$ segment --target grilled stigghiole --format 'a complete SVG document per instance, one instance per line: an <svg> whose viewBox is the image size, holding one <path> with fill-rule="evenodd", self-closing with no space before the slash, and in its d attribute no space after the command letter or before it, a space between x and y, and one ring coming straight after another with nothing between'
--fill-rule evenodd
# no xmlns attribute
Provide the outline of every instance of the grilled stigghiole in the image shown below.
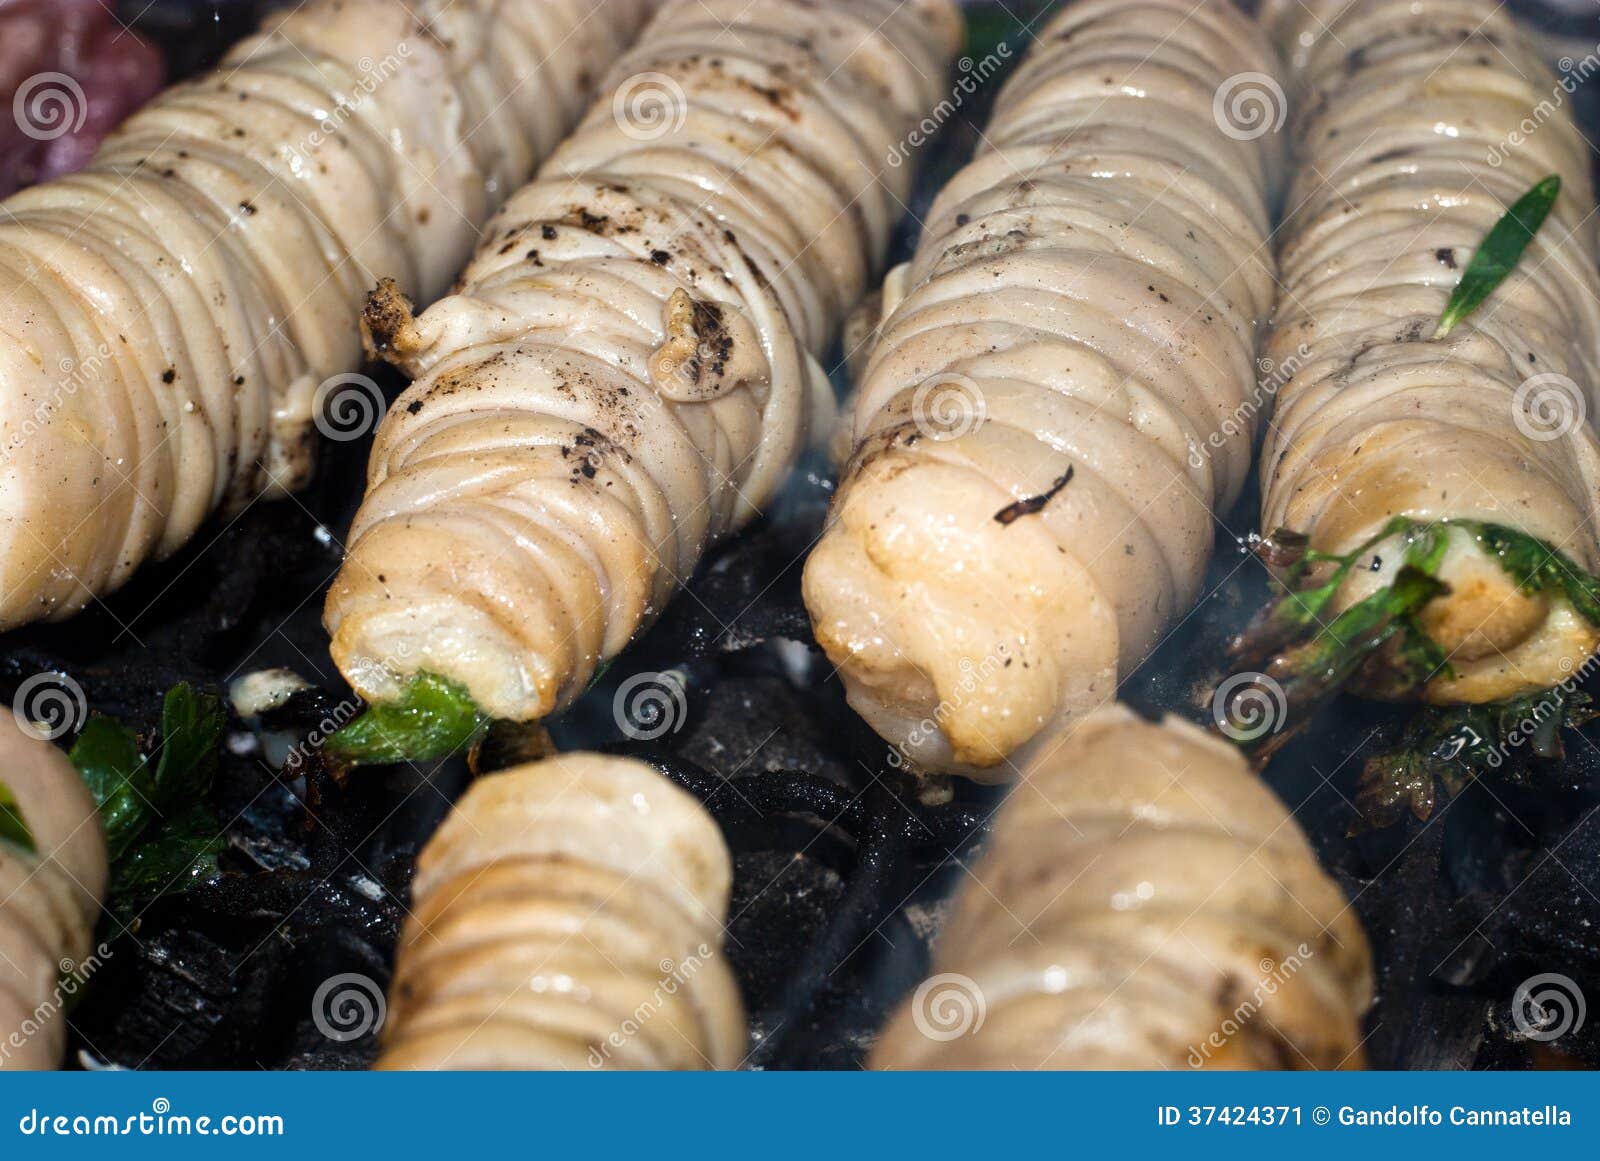
<svg viewBox="0 0 1600 1161"><path fill-rule="evenodd" d="M237 47L215 72L170 90L135 115L105 142L86 171L24 191L0 204L0 590L0 627L70 614L122 584L147 559L176 551L214 509L301 486L308 472L313 414L323 383L360 365L359 310L377 272L394 273L425 297L445 290L499 199L524 180L586 106L590 84L614 59L646 0L458 0L310 0Z"/></svg>
<svg viewBox="0 0 1600 1161"><path fill-rule="evenodd" d="M731 883L731 860L717 825L693 798L639 761L572 753L482 778L468 792L420 856L414 898L391 988L381 1069L687 1069L735 1067L743 1057L746 1032L738 988L720 951Z"/></svg>
<svg viewBox="0 0 1600 1161"><path fill-rule="evenodd" d="M1565 682L1600 641L1589 574L1600 564L1600 445L1584 420L1589 394L1600 381L1600 282L1594 269L1590 153L1563 106L1525 129L1557 84L1501 6L1490 0L1267 0L1261 17L1288 54L1302 112L1294 139L1303 150L1280 257L1286 289L1268 355L1295 370L1280 390L1263 457L1263 529L1301 533L1315 551L1348 559L1347 574L1321 623L1359 602L1390 600L1401 567L1421 564L1449 591L1403 610L1426 662L1402 679L1388 653L1369 663L1356 685L1387 697L1417 693L1435 703L1491 703ZM1510 206L1551 175L1560 177L1560 196L1521 260L1474 312L1437 339L1440 317L1476 251ZM1441 589L1413 586L1420 601Z"/></svg>
<svg viewBox="0 0 1600 1161"><path fill-rule="evenodd" d="M864 0L824 5L796 0L682 0L661 11L578 131L496 218L457 293L416 318L393 285L374 296L366 320L378 347L417 380L388 413L371 456L368 495L350 533L350 554L328 597L325 616L340 669L370 701L394 700L408 675L427 672L459 683L489 716L530 721L561 709L663 607L715 539L740 527L765 505L832 411L829 383L814 359L868 283L908 191L909 168L888 161L908 127L936 101L961 25L950 0Z"/></svg>
<svg viewBox="0 0 1600 1161"><path fill-rule="evenodd" d="M59 1066L68 1032L60 977L88 969L93 933L108 880L107 849L99 815L85 784L66 755L49 743L24 734L10 714L0 714L0 801L11 802L26 834L0 838L0 1069L52 1069Z"/></svg>
<svg viewBox="0 0 1600 1161"><path fill-rule="evenodd" d="M925 983L892 1021L873 1052L872 1066L887 1069L981 1069L1338 1068L1362 1066L1360 1021L1372 998L1372 971L1366 938L1337 885L1321 872L1308 842L1285 808L1229 743L1173 718L1157 726L1116 705L1086 716L1061 747L1031 766L1001 813L972 885L961 893L935 953L938 975Z"/></svg>
<svg viewBox="0 0 1600 1161"><path fill-rule="evenodd" d="M1063 9L1000 96L982 154L939 195L860 388L854 416L855 456L845 469L830 528L806 565L805 596L819 641L839 666L853 706L917 768L1004 778L1011 753L1114 697L1117 683L1196 596L1213 539L1212 510L1235 499L1249 470L1255 413L1245 399L1255 380L1255 334L1275 298L1267 218L1282 136L1271 133L1273 56L1255 27L1225 2L1089 0ZM1257 96L1269 121L1258 133L1228 119Z"/></svg>

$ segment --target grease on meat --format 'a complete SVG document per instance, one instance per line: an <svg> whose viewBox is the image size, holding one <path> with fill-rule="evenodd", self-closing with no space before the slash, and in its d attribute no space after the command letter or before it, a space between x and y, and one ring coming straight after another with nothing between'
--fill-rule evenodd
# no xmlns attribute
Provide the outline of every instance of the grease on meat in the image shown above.
<svg viewBox="0 0 1600 1161"><path fill-rule="evenodd" d="M369 490L325 610L336 662L369 701L393 700L409 675L427 670L460 682L493 717L540 719L567 705L669 600L716 539L739 529L769 503L802 452L832 421L832 391L816 359L870 282L909 194L910 167L889 164L890 151L937 99L961 24L949 0L862 0L846 5L784 0L684 0L665 9L613 74L611 94L495 220L456 294L415 317L397 285L380 288L366 314L374 345L416 378L382 424L370 462Z"/></svg>
<svg viewBox="0 0 1600 1161"><path fill-rule="evenodd" d="M898 1012L876 1045L871 1065L884 1069L1322 1069L1363 1066L1361 1019L1372 1001L1372 969L1367 939L1338 886L1322 872L1305 837L1281 801L1254 775L1235 746L1176 718L1154 725L1115 705L1088 716L1060 748L1030 767L999 816L987 849L937 942L934 977Z"/></svg>
<svg viewBox="0 0 1600 1161"><path fill-rule="evenodd" d="M1289 203L1298 209L1280 233L1285 294L1267 355L1295 372L1280 389L1262 460L1263 528L1308 533L1314 548L1341 554L1352 551L1398 516L1426 520L1473 519L1504 525L1553 545L1592 573L1600 566L1600 444L1584 419L1600 379L1600 278L1596 272L1591 151L1564 107L1541 111L1557 84L1503 6L1489 0L1267 0L1261 16L1290 57L1300 111L1295 136L1303 155ZM1464 530L1454 530L1439 576L1452 590L1423 609L1420 627L1449 654L1453 673L1429 680L1421 696L1434 702L1491 702L1564 683L1594 651L1600 632L1563 599L1524 591ZM1430 336L1474 250L1512 203L1550 173L1562 177L1562 193L1522 260L1486 303L1440 341ZM1339 604L1351 604L1393 580L1404 553L1380 542L1343 587Z"/></svg>
<svg viewBox="0 0 1600 1161"><path fill-rule="evenodd" d="M75 767L57 747L24 733L10 713L0 714L0 780L10 792L32 839L32 851L0 838L0 1069L44 1070L58 1068L66 1045L67 1021L58 984L62 974L86 968L109 876L105 838L96 806Z"/></svg>
<svg viewBox="0 0 1600 1161"><path fill-rule="evenodd" d="M478 229L501 199L531 172L585 107L591 82L612 61L645 0L608 0L600 11L580 0L311 0L236 47L215 72L168 90L113 132L84 171L22 191L0 206L0 579L0 628L71 614L122 584L146 560L176 551L215 509L298 488L308 472L314 413L323 383L360 365L359 309L377 273L402 277L424 297L440 294L471 251Z"/></svg>
<svg viewBox="0 0 1600 1161"><path fill-rule="evenodd" d="M1233 76L1274 73L1276 60L1257 28L1226 2L1092 0L1067 6L1040 30L1037 44L1001 93L982 151L937 198L910 270L899 279L854 408L854 457L845 469L830 528L806 564L805 595L818 640L839 667L852 705L918 769L1007 778L1011 754L1115 696L1116 685L1198 595L1213 539L1212 512L1237 498L1249 468L1257 408L1249 408L1257 337L1276 296L1267 207L1282 164L1280 134L1226 133L1213 101Z"/></svg>
<svg viewBox="0 0 1600 1161"><path fill-rule="evenodd" d="M572 753L499 773L476 781L420 856L412 906L390 992L381 1069L692 1069L737 1067L743 1057L746 1033L738 987L720 950L731 884L731 860L720 831L696 800L647 766L631 759Z"/></svg>

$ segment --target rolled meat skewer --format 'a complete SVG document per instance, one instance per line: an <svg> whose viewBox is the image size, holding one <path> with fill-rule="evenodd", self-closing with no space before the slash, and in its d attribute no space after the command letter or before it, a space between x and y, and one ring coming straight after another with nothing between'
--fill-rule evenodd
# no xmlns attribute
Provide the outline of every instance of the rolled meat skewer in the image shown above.
<svg viewBox="0 0 1600 1161"><path fill-rule="evenodd" d="M329 382L360 365L359 310L378 272L401 276L421 296L439 295L467 257L488 214L552 148L586 105L591 84L613 60L647 0L420 0L310 0L237 47L215 72L162 94L108 138L85 171L23 191L0 204L0 622L0 628L71 614L120 585L147 559L176 551L213 510L300 487L308 474L313 412L319 407L378 409L382 401L359 384Z"/></svg>
<svg viewBox="0 0 1600 1161"><path fill-rule="evenodd" d="M818 640L839 667L852 705L917 769L1005 779L1019 746L1052 736L1116 694L1117 685L1197 596L1213 539L1212 511L1236 499L1249 467L1256 412L1245 401L1255 379L1255 337L1275 298L1267 206L1280 166L1279 135L1232 121L1259 96L1272 118L1274 57L1257 28L1226 2L1089 0L1068 5L1041 30L1036 46L1000 95L983 151L937 198L909 272L890 282L889 309L854 409L855 455L844 471L830 527L806 564L805 595Z"/></svg>
<svg viewBox="0 0 1600 1161"><path fill-rule="evenodd" d="M108 883L108 856L98 810L76 769L60 749L22 732L11 714L0 714L0 799L12 803L28 834L26 844L0 837L0 1069L53 1069L59 1066L68 1034L61 976L87 971L94 931Z"/></svg>
<svg viewBox="0 0 1600 1161"><path fill-rule="evenodd" d="M997 819L990 843L938 940L933 975L899 1011L876 1045L870 1064L881 1069L1157 1069L1208 1068L1317 1069L1362 1067L1361 1020L1372 999L1372 972L1367 939L1337 885L1323 874L1306 839L1286 809L1230 743L1174 718L1154 725L1115 705L1086 717L1062 746L1030 768Z"/></svg>
<svg viewBox="0 0 1600 1161"><path fill-rule="evenodd" d="M419 858L413 904L391 986L381 1069L688 1069L736 1067L743 1057L746 1033L739 991L720 949L731 883L731 859L718 827L693 798L639 761L591 754L571 754L520 767L475 782Z"/></svg>
<svg viewBox="0 0 1600 1161"><path fill-rule="evenodd" d="M1555 79L1495 0L1267 0L1261 18L1291 58L1300 114L1294 138L1303 151L1280 256L1286 290L1268 352L1290 375L1279 392L1262 459L1263 529L1303 534L1314 551L1347 559L1348 571L1321 622L1367 599L1385 600L1408 563L1442 582L1444 594L1408 608L1407 632L1424 661L1404 674L1392 649L1373 657L1355 683L1370 692L1447 703L1492 702L1555 686L1580 669L1600 639L1593 573L1600 564L1600 446L1584 417L1600 376L1600 282L1595 269L1590 151L1568 114ZM1434 335L1462 272L1507 209L1550 174L1560 177L1560 196L1527 251L1487 301L1442 338Z"/></svg>
<svg viewBox="0 0 1600 1161"><path fill-rule="evenodd" d="M394 701L410 676L425 672L457 682L490 717L523 720L547 717L584 690L595 672L661 610L713 541L743 526L768 503L809 441L827 432L833 397L816 358L868 284L909 193L910 167L889 162L905 131L937 101L961 26L950 0L859 0L821 5L800 0L681 0L666 7L614 73L610 95L494 222L456 294L417 317L392 284L373 296L366 318L376 346L417 380L386 416L371 457L368 495L350 533L350 554L328 597L325 616L338 666L369 701Z"/></svg>

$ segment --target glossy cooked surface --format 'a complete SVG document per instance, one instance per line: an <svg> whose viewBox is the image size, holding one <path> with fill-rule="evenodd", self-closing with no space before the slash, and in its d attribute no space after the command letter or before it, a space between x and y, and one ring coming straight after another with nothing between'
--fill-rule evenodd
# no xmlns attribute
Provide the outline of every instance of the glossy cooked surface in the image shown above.
<svg viewBox="0 0 1600 1161"><path fill-rule="evenodd" d="M720 951L733 872L718 826L693 798L641 762L593 754L567 754L476 781L422 854L393 982L380 1069L687 1069L736 1067L744 1056L745 1026L738 988Z"/></svg>
<svg viewBox="0 0 1600 1161"><path fill-rule="evenodd" d="M64 1003L72 993L57 986L61 977L75 973L87 980L95 968L88 960L108 877L106 844L96 807L76 769L59 748L23 732L10 713L0 713L0 782L8 788L32 837L32 852L0 838L0 1069L51 1069L59 1067L68 1032Z"/></svg>
<svg viewBox="0 0 1600 1161"><path fill-rule="evenodd" d="M1592 572L1600 565L1600 447L1587 420L1600 379L1600 277L1596 273L1590 149L1571 119L1564 90L1514 24L1509 9L1490 0L1267 0L1262 17L1290 60L1300 160L1280 241L1284 292L1268 354L1284 378L1263 453L1263 528L1309 533L1315 547L1343 554L1376 534L1392 516L1489 520L1541 538ZM1562 601L1523 593L1465 533L1456 532L1440 575L1453 590L1424 611L1422 626L1451 654L1455 676L1431 682L1423 695L1433 701L1493 701L1564 682L1593 650L1597 631ZM1437 322L1477 246L1513 202L1550 173L1562 177L1562 193L1525 255L1487 302L1443 339L1432 340ZM1404 554L1380 543L1372 566L1359 564L1343 598L1347 604L1392 579Z"/></svg>
<svg viewBox="0 0 1600 1161"><path fill-rule="evenodd" d="M816 359L875 274L911 186L911 167L890 165L890 151L937 98L961 25L949 0L870 0L841 7L790 0L685 0L664 10L614 71L608 92L574 135L495 220L456 294L419 316L381 295L368 314L381 345L417 380L389 413L372 453L368 497L352 528L350 558L331 591L325 616L341 671L368 699L392 698L402 678L422 669L455 678L495 717L539 719L567 705L688 579L710 542L744 525L772 499L805 447L832 422L831 389Z"/></svg>
<svg viewBox="0 0 1600 1161"><path fill-rule="evenodd" d="M392 274L427 298L442 292L470 252L484 219L554 145L585 106L592 82L614 58L643 1L490 0L312 0L237 46L214 72L168 90L110 136L85 171L23 191L0 206L0 627L69 614L122 583L149 557L173 552L217 507L300 486L308 470L314 408L327 403L323 383L360 366L359 309L375 277Z"/></svg>
<svg viewBox="0 0 1600 1161"><path fill-rule="evenodd" d="M1258 410L1247 406L1258 334L1275 298L1268 201L1281 171L1282 136L1235 126L1214 105L1239 76L1270 77L1277 66L1258 29L1226 2L1093 0L1068 5L1039 30L1037 43L1002 93L978 156L938 197L909 270L890 283L889 313L854 408L855 456L845 469L831 527L808 561L804 589L818 640L841 670L853 706L916 767L1005 779L1009 754L1114 697L1117 683L1196 597L1212 545L1212 511L1236 500L1248 470Z"/></svg>
<svg viewBox="0 0 1600 1161"><path fill-rule="evenodd" d="M1324 874L1297 823L1231 744L1174 718L1154 725L1115 705L1085 718L1066 742L1030 766L998 818L985 855L974 866L935 949L935 973L894 1018L876 1046L871 1065L888 1069L1165 1069L1212 1068L1319 1069L1361 1067L1361 1018L1372 999L1372 969L1366 937L1338 886Z"/></svg>

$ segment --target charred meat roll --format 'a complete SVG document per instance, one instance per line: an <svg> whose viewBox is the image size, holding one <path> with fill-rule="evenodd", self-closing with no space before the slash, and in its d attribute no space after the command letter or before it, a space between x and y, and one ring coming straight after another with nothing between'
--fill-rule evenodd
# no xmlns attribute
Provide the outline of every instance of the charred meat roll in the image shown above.
<svg viewBox="0 0 1600 1161"><path fill-rule="evenodd" d="M374 277L393 273L425 297L441 293L469 254L488 215L551 149L587 104L591 82L613 61L646 0L420 0L310 0L237 47L215 72L167 91L113 133L85 171L15 194L0 211L0 627L73 613L124 582L145 560L177 550L213 510L299 487L306 477L315 408L363 386L334 382L360 365L359 312Z"/></svg>
<svg viewBox="0 0 1600 1161"><path fill-rule="evenodd" d="M609 92L532 183L499 213L456 293L417 317L392 283L370 302L366 319L376 347L416 379L385 419L371 457L368 495L351 531L349 556L328 597L325 618L340 669L370 701L394 700L408 676L426 672L459 683L491 717L540 719L563 707L669 600L715 539L741 527L768 503L802 451L831 422L832 392L816 358L870 281L909 191L910 168L889 161L903 135L935 102L961 26L950 1L681 0L666 7L614 73Z"/></svg>
<svg viewBox="0 0 1600 1161"><path fill-rule="evenodd" d="M0 1069L53 1069L60 1065L68 1031L65 1004L91 967L93 933L108 884L107 848L97 808L75 767L60 749L23 731L10 713L0 714Z"/></svg>
<svg viewBox="0 0 1600 1161"><path fill-rule="evenodd" d="M1600 283L1595 270L1591 152L1568 113L1562 86L1523 38L1506 8L1491 0L1268 0L1261 16L1288 56L1298 102L1299 167L1280 255L1285 291L1268 354L1288 374L1278 396L1262 459L1263 531L1334 574L1322 578L1316 630L1342 615L1400 628L1362 662L1355 685L1378 696L1416 696L1435 703L1489 703L1557 685L1583 666L1600 638L1600 540L1600 447L1585 417L1600 375ZM1500 220L1529 193L1555 189L1553 208L1512 270L1477 309L1447 330L1441 323L1453 293ZM1310 649L1299 671L1325 670L1330 643ZM1297 678L1296 661L1286 656L1268 674Z"/></svg>
<svg viewBox="0 0 1600 1161"><path fill-rule="evenodd" d="M807 562L804 593L819 641L840 668L852 705L917 768L1007 778L1011 754L1115 696L1117 684L1197 596L1213 539L1212 511L1236 499L1250 465L1255 414L1245 405L1255 377L1255 338L1275 299L1267 204L1280 166L1278 136L1249 127L1251 116L1272 116L1274 57L1257 29L1227 2L1090 0L1063 8L1000 95L982 152L937 198L911 267L891 279L881 331L854 408L854 456L845 468L830 528Z"/></svg>
<svg viewBox="0 0 1600 1161"><path fill-rule="evenodd" d="M1229 743L1174 718L1154 725L1116 705L1087 716L1062 746L1030 767L997 820L994 833L935 948L936 971L897 1014L875 1047L871 1065L886 1069L1123 1069L1200 1068L1317 1069L1361 1067L1361 1019L1372 999L1371 957L1364 934L1338 886L1320 870L1312 850L1287 810Z"/></svg>
<svg viewBox="0 0 1600 1161"><path fill-rule="evenodd" d="M743 1058L746 1033L739 991L721 951L732 864L719 829L695 799L638 761L591 754L563 755L494 775L476 782L422 853L390 997L380 1069L691 1069L735 1067Z"/></svg>

